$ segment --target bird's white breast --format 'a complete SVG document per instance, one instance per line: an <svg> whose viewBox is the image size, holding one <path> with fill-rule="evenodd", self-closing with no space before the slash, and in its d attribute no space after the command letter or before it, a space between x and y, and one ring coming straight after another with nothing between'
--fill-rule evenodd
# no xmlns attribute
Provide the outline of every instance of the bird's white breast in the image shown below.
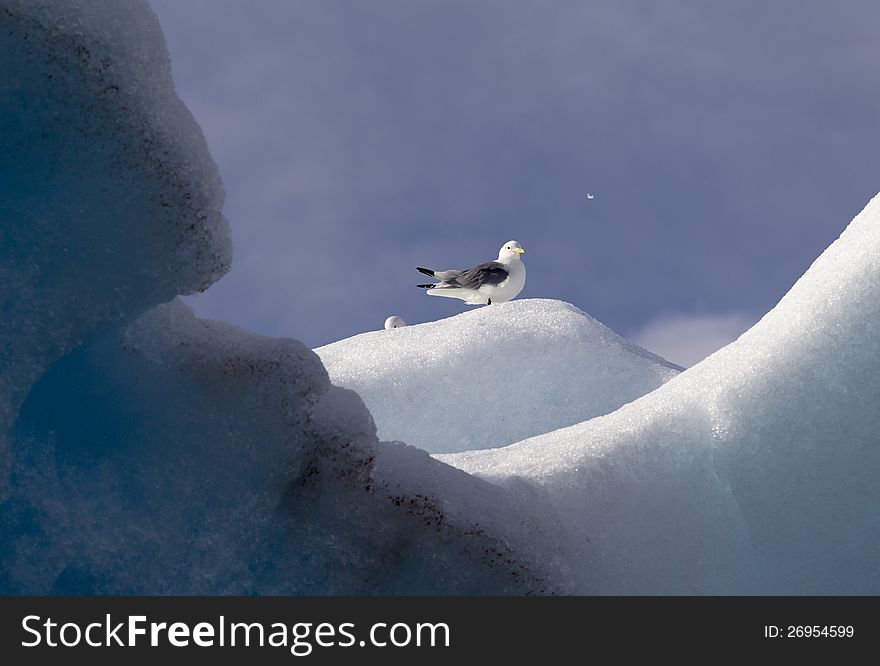
<svg viewBox="0 0 880 666"><path fill-rule="evenodd" d="M513 299L521 292L524 287L526 276L526 270L524 264L520 261L515 261L508 265L509 275L505 281L496 286L494 286L485 292L488 297L491 298L493 303L500 302L505 302Z"/></svg>

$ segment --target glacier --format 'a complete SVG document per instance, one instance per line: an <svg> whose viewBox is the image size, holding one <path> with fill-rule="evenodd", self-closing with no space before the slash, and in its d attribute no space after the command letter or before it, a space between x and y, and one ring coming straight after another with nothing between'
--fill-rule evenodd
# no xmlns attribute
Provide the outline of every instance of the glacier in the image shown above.
<svg viewBox="0 0 880 666"><path fill-rule="evenodd" d="M877 594L880 590L880 421L876 407L880 393L880 198L873 199L770 313L733 343L685 372L630 344L570 304L548 299L513 301L434 322L368 333L312 351L294 339L262 337L227 323L198 319L177 297L206 289L229 269L232 252L220 178L198 126L174 91L167 51L157 19L144 0L0 0L0 475L0 594ZM482 399L490 408L460 409ZM464 401L446 400L464 388Z"/></svg>
<svg viewBox="0 0 880 666"><path fill-rule="evenodd" d="M573 305L550 299L526 299L493 305L442 320L386 331L369 332L315 349L334 384L357 391L371 412L381 439L401 440L435 454L499 447L610 412L662 385L682 369L627 341Z"/></svg>

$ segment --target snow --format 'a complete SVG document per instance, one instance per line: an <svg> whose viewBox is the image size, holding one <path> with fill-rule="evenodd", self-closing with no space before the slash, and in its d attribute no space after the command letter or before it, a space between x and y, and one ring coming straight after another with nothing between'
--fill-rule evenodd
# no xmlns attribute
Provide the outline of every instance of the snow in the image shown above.
<svg viewBox="0 0 880 666"><path fill-rule="evenodd" d="M161 31L144 1L0 0L0 565L1 594L380 594L717 593L880 594L880 446L880 198L875 198L771 312L734 342L684 373L627 342L572 306L552 300L515 300L437 322L369 333L312 351L293 339L269 339L220 322L200 320L175 296L206 288L227 270L231 251L219 177L195 122L174 94Z"/></svg>
<svg viewBox="0 0 880 666"><path fill-rule="evenodd" d="M528 550L532 533L541 533L552 543L554 528L521 520L522 504L536 493L508 492L433 460L426 453L400 445L378 444L371 418L356 394L330 385L317 357L298 341L261 337L226 324L200 320L181 302L155 308L124 328L94 337L57 363L39 380L22 408L13 432L15 456L13 495L0 507L0 591L7 593L146 594L236 593L289 594L539 592L561 590L560 576Z"/></svg>
<svg viewBox="0 0 880 666"><path fill-rule="evenodd" d="M380 439L402 441L435 453L498 447L607 413L659 387L678 373L679 368L627 341L571 304L551 299L522 299L481 308L438 321L409 326L390 335L383 331L366 333L316 349L334 384L357 391L375 419Z"/></svg>
<svg viewBox="0 0 880 666"><path fill-rule="evenodd" d="M227 225L221 214L222 186L198 127L174 93L162 37L154 15L145 2L0 2L0 185L3 189L0 298L3 305L0 410L0 594L193 594L543 593L565 591L564 563L546 560L547 544L560 543L557 523L522 518L524 504L541 501L530 488L503 489L444 465L420 450L378 441L371 416L356 393L332 386L318 357L296 340L265 338L220 322L198 320L174 295L205 288L227 269L230 253ZM536 551L531 538L543 533L545 545Z"/></svg>
<svg viewBox="0 0 880 666"><path fill-rule="evenodd" d="M100 326L132 319L154 305L207 287L228 269L231 251L227 221L222 217L223 188L198 126L173 90L168 56L157 20L142 2L107 0L88 3L0 0L0 271L0 444L0 500L8 490L9 446L2 425L10 423L30 387L42 372Z"/></svg>
<svg viewBox="0 0 880 666"><path fill-rule="evenodd" d="M504 449L440 456L443 460L502 485L526 482L546 491L571 540L579 567L574 588L581 593L692 593L877 594L880 590L876 553L880 552L880 410L880 328L880 196L874 198L771 312L736 341L648 395L607 416L532 438Z"/></svg>

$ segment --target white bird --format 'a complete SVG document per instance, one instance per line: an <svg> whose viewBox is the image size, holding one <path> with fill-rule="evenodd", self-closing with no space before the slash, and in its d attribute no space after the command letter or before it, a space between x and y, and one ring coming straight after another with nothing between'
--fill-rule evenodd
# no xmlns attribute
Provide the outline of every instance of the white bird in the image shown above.
<svg viewBox="0 0 880 666"><path fill-rule="evenodd" d="M385 330L390 330L396 328L403 327L407 325L405 321L401 317L397 316L391 316L386 319L384 326Z"/></svg>
<svg viewBox="0 0 880 666"><path fill-rule="evenodd" d="M591 193L587 193L586 196L586 197L588 200L592 200L596 197Z"/></svg>
<svg viewBox="0 0 880 666"><path fill-rule="evenodd" d="M489 304L509 301L516 297L524 287L526 278L526 270L521 258L524 250L516 240L510 240L500 250L496 261L487 262L466 270L435 271L420 267L416 268L420 272L440 281L436 283L416 285L427 290L427 295L457 298L470 305Z"/></svg>

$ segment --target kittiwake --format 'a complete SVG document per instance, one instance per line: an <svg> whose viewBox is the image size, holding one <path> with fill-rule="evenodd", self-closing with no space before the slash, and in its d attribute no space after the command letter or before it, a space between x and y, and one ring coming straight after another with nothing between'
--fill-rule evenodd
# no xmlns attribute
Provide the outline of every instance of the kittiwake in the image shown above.
<svg viewBox="0 0 880 666"><path fill-rule="evenodd" d="M395 328L403 327L407 325L405 321L401 317L397 316L389 316L386 320L384 324L385 330L391 330Z"/></svg>
<svg viewBox="0 0 880 666"><path fill-rule="evenodd" d="M433 284L421 284L416 286L426 289L429 295L462 299L466 304L473 305L506 302L516 297L524 287L526 278L526 270L520 256L525 251L516 240L510 240L500 250L496 261L487 262L466 270L457 270L435 271L420 267L416 268L420 272L440 281Z"/></svg>

